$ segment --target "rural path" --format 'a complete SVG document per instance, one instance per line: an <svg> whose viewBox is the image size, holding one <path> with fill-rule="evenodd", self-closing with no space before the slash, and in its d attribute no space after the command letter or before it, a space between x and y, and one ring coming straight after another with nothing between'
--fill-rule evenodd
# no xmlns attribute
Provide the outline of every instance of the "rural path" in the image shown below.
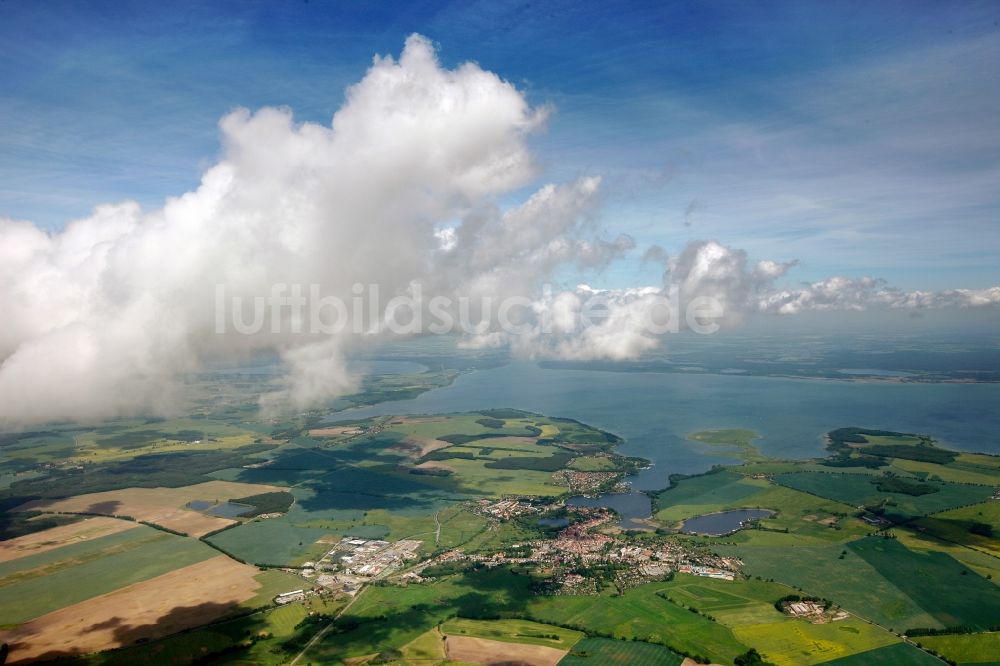
<svg viewBox="0 0 1000 666"><path fill-rule="evenodd" d="M439 546L441 530L442 526L439 519L440 511L436 512L434 517L436 525L435 540L435 546Z"/></svg>
<svg viewBox="0 0 1000 666"><path fill-rule="evenodd" d="M332 629L335 623L353 604L363 593L366 588L362 587L346 606L339 611L330 622L317 632L303 648L300 652L289 664L289 666L295 666L302 658L310 648Z"/></svg>

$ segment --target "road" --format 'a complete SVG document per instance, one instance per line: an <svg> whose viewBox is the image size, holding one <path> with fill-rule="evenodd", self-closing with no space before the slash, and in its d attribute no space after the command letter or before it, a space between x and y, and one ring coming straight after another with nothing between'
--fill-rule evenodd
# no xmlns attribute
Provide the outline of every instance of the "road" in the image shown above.
<svg viewBox="0 0 1000 666"><path fill-rule="evenodd" d="M289 666L295 666L302 658L310 648L332 629L337 619L339 619L363 593L366 588L362 587L346 606L339 611L330 622L317 632L303 648L300 652L289 664Z"/></svg>

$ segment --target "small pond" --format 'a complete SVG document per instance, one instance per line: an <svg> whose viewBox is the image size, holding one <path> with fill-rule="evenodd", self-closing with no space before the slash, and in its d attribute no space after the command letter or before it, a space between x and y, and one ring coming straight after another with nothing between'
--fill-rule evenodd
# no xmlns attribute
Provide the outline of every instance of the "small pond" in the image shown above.
<svg viewBox="0 0 1000 666"><path fill-rule="evenodd" d="M217 502L209 500L202 500L198 499L187 502L187 508L207 514L212 516L224 518L235 518L252 512L257 508L253 506L230 501Z"/></svg>

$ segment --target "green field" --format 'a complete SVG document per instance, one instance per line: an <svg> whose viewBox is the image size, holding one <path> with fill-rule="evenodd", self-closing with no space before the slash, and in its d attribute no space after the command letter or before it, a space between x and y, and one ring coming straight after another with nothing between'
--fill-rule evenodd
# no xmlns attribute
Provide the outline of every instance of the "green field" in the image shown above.
<svg viewBox="0 0 1000 666"><path fill-rule="evenodd" d="M888 627L898 628L920 626L942 628L942 624L884 576L882 572L845 545L834 543L821 544L812 539L797 538L790 535L746 533L754 538L736 546L717 546L720 552L737 554L744 560L746 573L801 588L805 593L826 598L854 613Z"/></svg>
<svg viewBox="0 0 1000 666"><path fill-rule="evenodd" d="M572 461L568 467L575 470L582 471L605 471L614 470L619 467L609 458L601 456L581 456Z"/></svg>
<svg viewBox="0 0 1000 666"><path fill-rule="evenodd" d="M276 595L296 589L302 588L305 583L304 579L296 575L275 569L268 569L256 575L254 579L262 585L255 593L254 597L243 602L241 606L245 608L257 608L270 605Z"/></svg>
<svg viewBox="0 0 1000 666"><path fill-rule="evenodd" d="M91 540L20 558L0 564L0 606L5 623L20 623L58 609L168 572L219 555L216 551L197 540L176 536L143 525L132 529Z"/></svg>
<svg viewBox="0 0 1000 666"><path fill-rule="evenodd" d="M668 489L654 494L654 518L665 523L673 523L689 517L735 507L757 507L756 500L752 497L768 486L766 481L750 479L731 471L722 471L682 479Z"/></svg>
<svg viewBox="0 0 1000 666"><path fill-rule="evenodd" d="M786 617L774 607L774 602L789 593L789 587L780 584L751 579L732 582L680 574L660 593L678 605L697 609L728 627L768 623L778 621Z"/></svg>
<svg viewBox="0 0 1000 666"><path fill-rule="evenodd" d="M762 524L771 529L782 529L799 536L812 538L828 542L838 542L866 534L871 529L853 515L856 511L848 505L774 484L770 484L749 499L761 507L777 511L776 515L764 520ZM741 532L733 537L737 541L750 537L750 532Z"/></svg>
<svg viewBox="0 0 1000 666"><path fill-rule="evenodd" d="M794 591L787 586L765 581L750 580L730 582L680 575L661 593L676 603L695 609L732 629L737 639L761 652L767 661L784 666L794 666L798 664L816 664L845 655L868 650L899 641L896 637L883 629L852 618L815 626L803 620L789 618L775 608L774 602Z"/></svg>
<svg viewBox="0 0 1000 666"><path fill-rule="evenodd" d="M841 541L854 536L860 536L870 531L858 520L852 516L857 510L846 504L771 483L767 480L749 478L728 470L680 480L673 488L655 494L656 519L668 525L676 525L683 519L697 515L738 508L766 508L777 512L775 516L762 521L762 525L770 529L787 530L791 533L811 536L827 541ZM741 540L742 532L731 538Z"/></svg>
<svg viewBox="0 0 1000 666"><path fill-rule="evenodd" d="M944 626L969 626L985 630L1000 623L1000 594L995 583L980 576L945 553L935 552L914 552L894 539L866 538L848 544L849 548L872 566L887 580L909 597Z"/></svg>
<svg viewBox="0 0 1000 666"><path fill-rule="evenodd" d="M597 596L549 597L535 597L528 606L528 616L539 621L570 626L581 630L605 634L609 633L615 638L643 641L662 644L692 654L702 654L715 661L725 663L748 649L733 634L730 629L670 602L658 594L666 586L661 583L652 583L625 591L621 596L607 592Z"/></svg>
<svg viewBox="0 0 1000 666"><path fill-rule="evenodd" d="M440 628L442 634L475 637L510 642L544 646L559 649L570 649L585 636L582 632L562 628L521 619L493 620L474 620L462 618L447 620Z"/></svg>
<svg viewBox="0 0 1000 666"><path fill-rule="evenodd" d="M1000 632L989 633L928 636L919 636L913 637L914 641L959 664L974 664L996 662L1000 656Z"/></svg>
<svg viewBox="0 0 1000 666"><path fill-rule="evenodd" d="M447 662L444 641L444 637L436 626L400 648L403 662L409 665L418 666L436 666Z"/></svg>
<svg viewBox="0 0 1000 666"><path fill-rule="evenodd" d="M296 500L284 516L245 524L210 537L211 542L246 561L261 564L298 564L316 557L323 548L314 544L321 537L357 536L389 539L414 538L424 541L424 552L462 545L485 528L484 519L455 507L465 499L511 495L556 496L566 492L566 487L552 483L552 472L569 464L577 455L619 466L608 455L617 438L574 421L544 417L524 412L487 410L476 413L412 417L384 417L348 426L353 430L368 428L367 432L315 438L299 437L268 452L269 465L253 469L229 469L214 473L228 479L288 485ZM414 468L431 459L444 470L440 475L418 474ZM437 520L443 525L436 543Z"/></svg>
<svg viewBox="0 0 1000 666"><path fill-rule="evenodd" d="M524 609L532 595L530 578L500 568L444 578L430 584L410 585L402 588L393 586L374 586L365 590L343 616L344 630L327 636L310 649L309 659L316 663L333 663L350 657L399 650L439 624L455 616L488 618L503 615L525 616Z"/></svg>
<svg viewBox="0 0 1000 666"><path fill-rule="evenodd" d="M671 603L657 594L662 585L646 585L619 596L608 593L595 597L539 596L531 591L532 579L499 568L448 577L432 583L402 588L374 587L366 591L345 615L344 621L356 628L319 643L309 658L324 661L400 648L450 617L504 617L529 619L536 622L572 627L577 630L611 634L616 637L660 643L696 654L704 654L717 661L730 661L748 648L733 637L729 629Z"/></svg>
<svg viewBox="0 0 1000 666"><path fill-rule="evenodd" d="M323 529L297 527L291 524L284 518L275 518L266 520L249 522L208 537L208 541L249 563L258 564L298 564L311 558L321 549L316 546L316 542L329 532Z"/></svg>
<svg viewBox="0 0 1000 666"><path fill-rule="evenodd" d="M912 646L902 643L895 644L826 662L827 666L940 666L942 662L936 658Z"/></svg>
<svg viewBox="0 0 1000 666"><path fill-rule="evenodd" d="M559 662L559 666L601 666L610 665L633 666L678 666L683 662L683 658L667 649L657 645L635 641L626 641L601 638L586 638L578 643L570 653Z"/></svg>
<svg viewBox="0 0 1000 666"><path fill-rule="evenodd" d="M812 624L805 621L785 621L767 624L741 626L734 630L737 638L749 645L753 645L767 661L780 666L805 666L822 663L899 642L897 637L877 627L859 620L850 619L824 624Z"/></svg>
<svg viewBox="0 0 1000 666"><path fill-rule="evenodd" d="M956 483L990 485L996 482L998 470L968 459L969 454L962 454L954 462L943 465L934 463L901 459L893 459L889 469L921 478L936 479Z"/></svg>
<svg viewBox="0 0 1000 666"><path fill-rule="evenodd" d="M942 512L917 520L915 525L933 535L945 540L976 548L996 556L1000 556L1000 502L992 500L982 503Z"/></svg>
<svg viewBox="0 0 1000 666"><path fill-rule="evenodd" d="M774 479L782 485L854 506L868 506L883 503L886 515L898 520L930 514L956 507L984 501L990 497L992 489L988 487L947 483L933 483L938 491L919 496L890 492L880 492L869 475L845 473L795 472L777 475Z"/></svg>
<svg viewBox="0 0 1000 666"><path fill-rule="evenodd" d="M752 430L703 430L690 437L715 453L741 458L745 463L690 477L673 477L672 487L654 494L655 517L665 529L615 537L638 545L675 542L742 559L747 577L729 582L678 574L670 581L617 587L606 578L599 594L584 596L541 594L551 586L551 564L489 568L466 563L429 570L426 582L398 586L392 578L367 585L353 605L311 649L303 663L339 663L358 657L443 662L443 633L571 649L563 664L678 664L683 653L728 665L752 647L778 666L823 664L928 664L934 661L887 630L1000 625L1000 599L990 575L1000 579L999 502L985 501L994 486L973 485L1000 478L1000 458L944 451L922 436L844 430L836 460L774 461L760 457ZM0 466L7 502L36 490L41 495L125 485L187 485L211 476L280 485L288 491L258 498L262 506L288 510L280 517L250 521L208 537L211 544L253 564L297 565L316 558L342 536L420 540L422 556L452 548L487 554L554 535L531 516L500 522L474 514L468 500L511 494L559 498L568 488L552 483L553 470L616 471L635 468L636 461L614 453L618 438L575 421L504 409L449 415L381 417L330 428L317 413L266 425L238 408L216 425L211 418L153 422L125 421L89 432L63 427L10 439L13 455ZM218 554L204 543L142 527L0 564L0 604L6 622L16 622ZM151 658L164 663L287 664L347 601L309 601L254 613L82 661L94 664L128 664ZM671 534L680 522L693 515L744 507L777 511L755 527L719 539ZM793 593L823 597L858 616L818 625L788 617L773 607L776 600ZM994 634L920 637L929 646L964 663L983 663L998 650ZM264 607L276 593L306 586L302 577L271 569L256 575L262 587L243 609ZM27 474L32 459L57 460L85 450L95 461L81 475L52 471L53 479ZM862 504L879 504L886 515L907 523L894 529L897 539L868 538L873 528L856 517ZM405 395L415 387L379 380L367 395Z"/></svg>

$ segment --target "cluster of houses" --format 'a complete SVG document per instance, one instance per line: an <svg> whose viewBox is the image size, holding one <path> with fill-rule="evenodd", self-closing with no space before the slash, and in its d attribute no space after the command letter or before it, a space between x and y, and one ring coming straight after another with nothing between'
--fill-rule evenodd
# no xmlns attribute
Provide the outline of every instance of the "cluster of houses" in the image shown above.
<svg viewBox="0 0 1000 666"><path fill-rule="evenodd" d="M613 573L613 583L622 589L654 580L661 580L673 571L732 581L739 574L740 560L713 555L703 550L690 548L678 542L651 542L624 535L610 535L594 530L616 519L615 514L603 508L575 507L574 511L583 519L566 527L554 538L514 544L499 552L466 554L459 549L449 551L422 564L404 576L401 582L421 582L420 574L427 566L463 560L484 565L488 567L531 564L551 572L553 588L559 594L584 594L596 592L599 587L597 578L587 575L587 570Z"/></svg>

